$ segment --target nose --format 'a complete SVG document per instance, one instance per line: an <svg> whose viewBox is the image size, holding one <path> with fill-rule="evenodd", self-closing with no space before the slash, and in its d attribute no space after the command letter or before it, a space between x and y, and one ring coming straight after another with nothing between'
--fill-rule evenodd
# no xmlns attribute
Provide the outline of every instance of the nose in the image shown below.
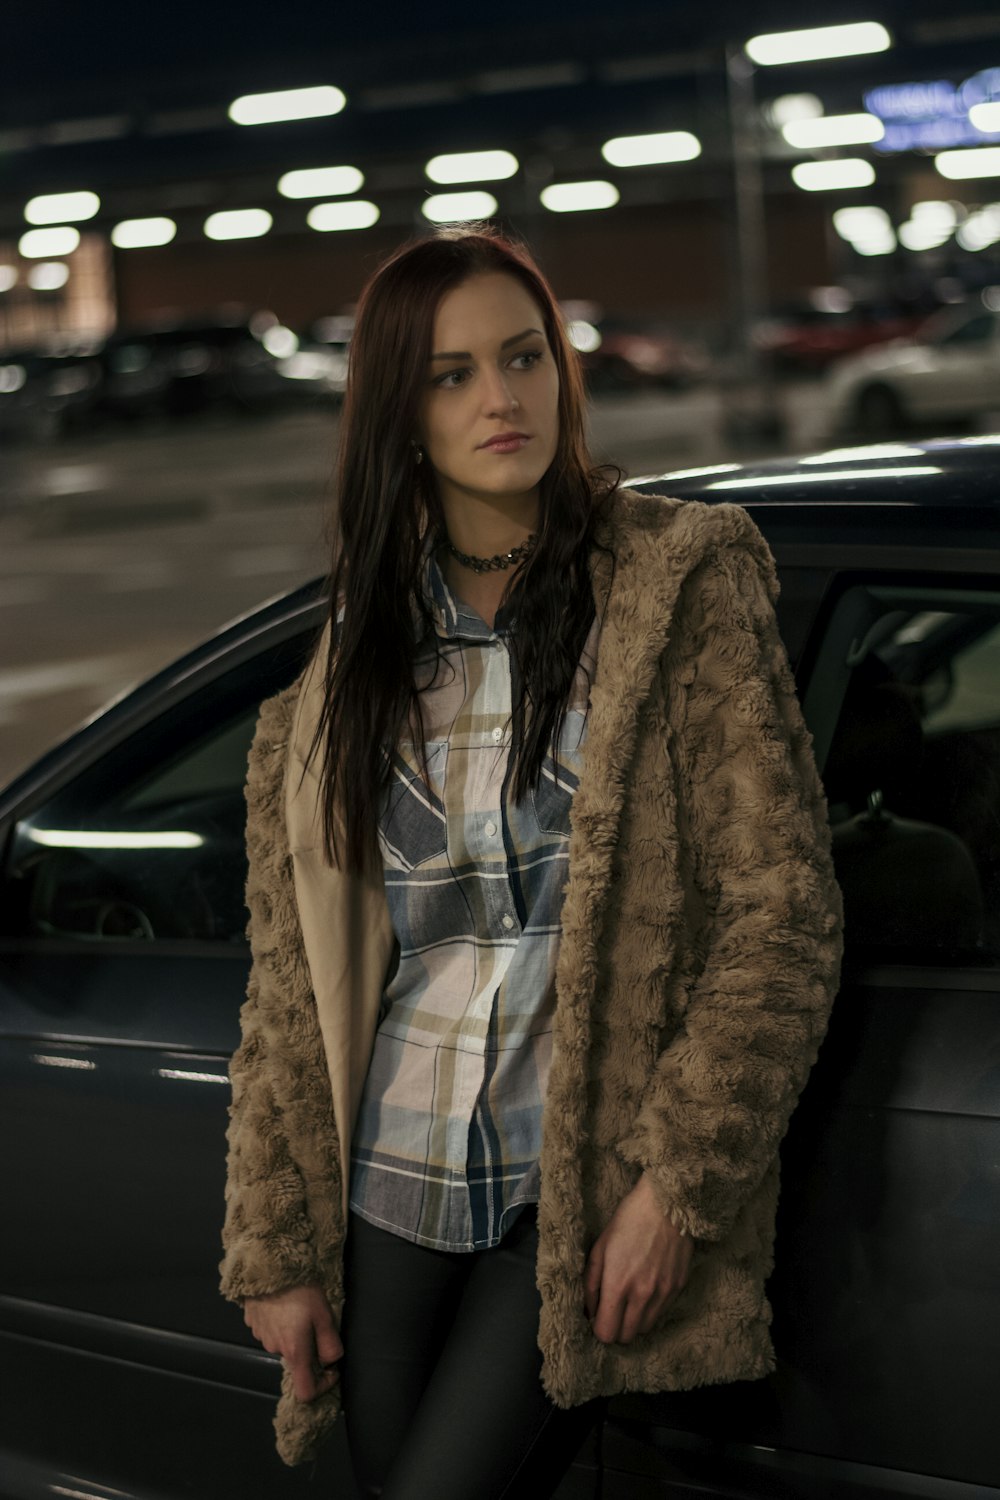
<svg viewBox="0 0 1000 1500"><path fill-rule="evenodd" d="M504 372L499 369L494 369L488 373L484 390L484 401L487 414L492 416L505 414L515 409L519 404Z"/></svg>

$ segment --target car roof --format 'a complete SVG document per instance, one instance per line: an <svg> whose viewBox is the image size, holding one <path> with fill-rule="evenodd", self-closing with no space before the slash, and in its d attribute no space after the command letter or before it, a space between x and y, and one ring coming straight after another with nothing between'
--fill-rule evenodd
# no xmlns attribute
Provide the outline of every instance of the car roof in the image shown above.
<svg viewBox="0 0 1000 1500"><path fill-rule="evenodd" d="M629 488L683 498L736 503L751 510L763 506L793 510L805 521L804 511L812 512L818 524L834 510L848 509L884 513L895 510L934 510L943 514L970 509L1000 515L1000 433L973 437L891 442L823 450L814 454L749 463L730 462L693 469L669 470L628 480Z"/></svg>

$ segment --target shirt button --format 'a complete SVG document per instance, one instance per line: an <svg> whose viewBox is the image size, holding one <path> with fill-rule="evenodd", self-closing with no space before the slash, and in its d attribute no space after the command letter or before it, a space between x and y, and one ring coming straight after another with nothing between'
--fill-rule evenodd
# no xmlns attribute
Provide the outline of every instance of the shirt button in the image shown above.
<svg viewBox="0 0 1000 1500"><path fill-rule="evenodd" d="M509 914L505 914L502 918L502 925L507 931L514 927L514 920Z"/></svg>
<svg viewBox="0 0 1000 1500"><path fill-rule="evenodd" d="M492 838L497 832L497 824L491 820L486 823L485 828L486 834Z"/></svg>
<svg viewBox="0 0 1000 1500"><path fill-rule="evenodd" d="M492 730L492 736L493 742L497 744L501 743L503 736L503 729L498 727Z"/></svg>

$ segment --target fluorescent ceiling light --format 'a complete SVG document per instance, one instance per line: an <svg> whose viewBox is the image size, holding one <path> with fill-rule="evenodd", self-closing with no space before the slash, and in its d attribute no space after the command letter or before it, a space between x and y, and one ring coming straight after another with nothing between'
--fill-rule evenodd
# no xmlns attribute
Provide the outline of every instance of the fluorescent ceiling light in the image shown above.
<svg viewBox="0 0 1000 1500"><path fill-rule="evenodd" d="M614 138L607 141L601 148L601 154L610 164L621 167L656 164L690 160L697 158L701 153L701 143L695 135L686 131L675 131Z"/></svg>
<svg viewBox="0 0 1000 1500"><path fill-rule="evenodd" d="M488 218L497 212L498 204L494 196L484 190L458 193L430 195L422 204L422 213L430 221L436 223L461 222Z"/></svg>
<svg viewBox="0 0 1000 1500"><path fill-rule="evenodd" d="M971 107L969 111L969 119L975 128L985 133L993 133L1000 132L1000 101L979 103Z"/></svg>
<svg viewBox="0 0 1000 1500"><path fill-rule="evenodd" d="M952 231L958 222L956 207L952 202L940 200L922 200L915 203L911 210L911 217L914 221L927 223Z"/></svg>
<svg viewBox="0 0 1000 1500"><path fill-rule="evenodd" d="M292 170L283 174L277 184L278 192L288 198L296 199L355 194L364 184L364 174L354 166L335 166L331 167Z"/></svg>
<svg viewBox="0 0 1000 1500"><path fill-rule="evenodd" d="M810 93L781 95L764 108L774 126L780 129L785 125L794 121L819 118L824 114L823 106L818 97Z"/></svg>
<svg viewBox="0 0 1000 1500"><path fill-rule="evenodd" d="M11 290L17 283L18 275L17 268L10 265L0 265L0 293Z"/></svg>
<svg viewBox="0 0 1000 1500"><path fill-rule="evenodd" d="M63 262L43 262L31 268L28 274L28 284L34 290L44 291L57 290L66 284L70 274L69 269Z"/></svg>
<svg viewBox="0 0 1000 1500"><path fill-rule="evenodd" d="M758 65L765 66L859 55L887 50L892 44L889 32L879 22L854 23L756 36L745 44L746 54Z"/></svg>
<svg viewBox="0 0 1000 1500"><path fill-rule="evenodd" d="M1000 204L989 204L969 215L967 220L956 230L956 240L963 249L976 252L989 247L1000 240Z"/></svg>
<svg viewBox="0 0 1000 1500"><path fill-rule="evenodd" d="M947 201L925 200L913 205L910 220L900 225L898 232L899 241L909 250L919 251L938 247L946 242L955 230L958 219L955 205Z"/></svg>
<svg viewBox="0 0 1000 1500"><path fill-rule="evenodd" d="M92 219L100 209L100 200L97 194L89 191L78 191L68 193L50 194L33 197L27 204L24 211L25 218L29 223L37 225L62 224Z"/></svg>
<svg viewBox="0 0 1000 1500"><path fill-rule="evenodd" d="M441 185L480 181L506 180L515 175L519 166L518 159L511 153L505 150L482 151L439 155L431 159L425 166L425 173L431 181Z"/></svg>
<svg viewBox="0 0 1000 1500"><path fill-rule="evenodd" d="M74 227L66 226L57 228L42 228L26 231L20 238L18 245L19 253L26 258L39 259L70 254L78 247L80 240L79 232Z"/></svg>
<svg viewBox="0 0 1000 1500"><path fill-rule="evenodd" d="M176 234L177 227L175 221L168 217L159 216L121 221L112 228L110 238L115 247L125 249L164 245L173 240Z"/></svg>
<svg viewBox="0 0 1000 1500"><path fill-rule="evenodd" d="M228 115L236 123L242 125L254 125L335 115L345 109L346 95L334 86L314 87L240 96L229 106Z"/></svg>
<svg viewBox="0 0 1000 1500"><path fill-rule="evenodd" d="M866 257L873 257L890 254L895 250L897 242L895 232L891 227L882 233L856 238L851 242L854 249L857 253Z"/></svg>
<svg viewBox="0 0 1000 1500"><path fill-rule="evenodd" d="M543 205L552 212L569 212L607 209L617 204L620 196L618 190L612 183L600 179L573 183L552 184L541 191L540 198Z"/></svg>
<svg viewBox="0 0 1000 1500"><path fill-rule="evenodd" d="M832 217L836 232L845 240L851 240L865 235L891 229L891 221L887 212L882 207L858 205L835 210Z"/></svg>
<svg viewBox="0 0 1000 1500"><path fill-rule="evenodd" d="M216 241L260 237L268 232L273 222L271 214L265 209L249 209L220 211L212 214L206 219L203 227L206 237Z"/></svg>
<svg viewBox="0 0 1000 1500"><path fill-rule="evenodd" d="M851 144L871 143L882 139L885 133L883 124L876 116L866 113L856 113L843 115L793 121L784 125L781 132L787 143L799 149L812 149Z"/></svg>
<svg viewBox="0 0 1000 1500"><path fill-rule="evenodd" d="M954 180L993 176L1000 175L1000 147L976 147L941 152L935 158L935 166L944 177Z"/></svg>
<svg viewBox="0 0 1000 1500"><path fill-rule="evenodd" d="M806 191L827 191L851 189L868 186L875 181L875 173L871 163L859 158L848 158L840 160L801 163L791 168L791 174L797 186Z"/></svg>
<svg viewBox="0 0 1000 1500"><path fill-rule="evenodd" d="M319 204L310 209L307 215L307 224L314 230L321 232L356 230L367 228L376 223L380 216L380 209L373 203L366 200L352 200L339 202Z"/></svg>
<svg viewBox="0 0 1000 1500"><path fill-rule="evenodd" d="M929 224L914 220L909 220L901 224L898 229L898 240L907 250L920 251L939 247L947 241L952 233L951 229L942 229Z"/></svg>

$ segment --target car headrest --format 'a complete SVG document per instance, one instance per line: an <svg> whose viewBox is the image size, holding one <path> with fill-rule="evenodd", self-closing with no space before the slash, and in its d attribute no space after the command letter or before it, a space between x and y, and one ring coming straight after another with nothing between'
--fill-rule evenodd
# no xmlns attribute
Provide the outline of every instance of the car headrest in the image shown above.
<svg viewBox="0 0 1000 1500"><path fill-rule="evenodd" d="M856 668L848 688L824 770L824 782L829 802L864 807L870 792L879 788L890 807L894 797L909 786L919 769L923 751L923 735L918 705L911 690L894 680L888 670L876 657L869 657Z"/></svg>

